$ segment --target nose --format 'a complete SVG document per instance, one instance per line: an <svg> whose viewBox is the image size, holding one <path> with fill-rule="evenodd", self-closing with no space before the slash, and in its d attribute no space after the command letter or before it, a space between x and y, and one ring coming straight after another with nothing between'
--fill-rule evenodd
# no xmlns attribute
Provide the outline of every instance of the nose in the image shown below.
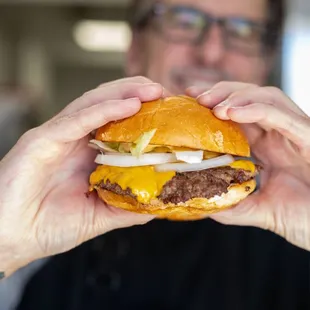
<svg viewBox="0 0 310 310"><path fill-rule="evenodd" d="M205 65L214 66L218 64L222 59L225 53L225 48L221 28L217 25L213 25L209 30L202 39L200 43L196 45L196 50L199 61Z"/></svg>

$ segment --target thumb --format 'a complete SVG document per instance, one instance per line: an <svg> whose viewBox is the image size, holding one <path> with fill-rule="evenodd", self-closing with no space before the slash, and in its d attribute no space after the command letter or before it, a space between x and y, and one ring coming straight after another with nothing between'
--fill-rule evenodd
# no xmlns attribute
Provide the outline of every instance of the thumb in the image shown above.
<svg viewBox="0 0 310 310"><path fill-rule="evenodd" d="M260 193L256 192L237 205L227 210L222 211L218 213L211 215L210 218L222 224L229 225L245 226L249 226L256 227L264 229L269 229L270 223L269 218L270 214L261 208L258 201Z"/></svg>
<svg viewBox="0 0 310 310"><path fill-rule="evenodd" d="M96 200L98 205L95 212L93 226L93 233L97 236L116 229L129 227L137 225L143 225L149 222L155 218L155 215L145 214L141 214L128 211L105 204L102 200Z"/></svg>
<svg viewBox="0 0 310 310"><path fill-rule="evenodd" d="M50 140L56 142L64 143L71 142L81 139L88 135L92 131L110 122L126 118L131 116L139 111L141 107L141 101L137 98L128 98L130 99L118 100L108 100L75 112L67 116L61 116L50 121L41 126L43 136L44 136Z"/></svg>

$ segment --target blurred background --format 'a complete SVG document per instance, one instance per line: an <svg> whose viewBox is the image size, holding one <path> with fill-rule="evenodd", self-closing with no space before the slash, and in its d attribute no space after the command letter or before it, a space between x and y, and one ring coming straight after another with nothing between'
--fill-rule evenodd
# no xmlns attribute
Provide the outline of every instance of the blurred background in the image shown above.
<svg viewBox="0 0 310 310"><path fill-rule="evenodd" d="M130 32L126 22L126 16L129 0L0 0L0 129L1 137L0 157L5 154L25 130L44 121L78 96L104 82L123 76L124 53L130 41ZM310 0L292 0L287 2L287 21L277 69L271 79L270 83L281 87L289 95L310 115L310 100L306 90L310 87L309 75L310 67Z"/></svg>

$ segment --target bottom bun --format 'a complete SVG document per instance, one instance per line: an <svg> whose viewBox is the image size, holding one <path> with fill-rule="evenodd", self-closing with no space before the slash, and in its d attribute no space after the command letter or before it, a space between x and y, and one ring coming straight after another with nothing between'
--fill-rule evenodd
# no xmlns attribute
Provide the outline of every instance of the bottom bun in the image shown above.
<svg viewBox="0 0 310 310"><path fill-rule="evenodd" d="M126 196L116 194L110 191L99 188L96 188L98 195L103 201L112 206L136 213L149 214L155 215L159 218L177 221L182 221L197 220L205 218L211 214L219 212L232 207L244 199L256 189L256 182L254 179L237 185L232 185L228 188L228 192L218 196L209 199L203 198L194 198L184 203L174 204L171 203L165 204L158 199L154 199L148 205L139 203L137 200L130 196Z"/></svg>

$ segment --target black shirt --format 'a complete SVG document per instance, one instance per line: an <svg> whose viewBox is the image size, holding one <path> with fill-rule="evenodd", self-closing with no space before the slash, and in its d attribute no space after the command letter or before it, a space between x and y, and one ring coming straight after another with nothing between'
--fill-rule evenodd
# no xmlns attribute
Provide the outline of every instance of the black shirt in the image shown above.
<svg viewBox="0 0 310 310"><path fill-rule="evenodd" d="M310 310L310 253L293 246L273 233L254 228L225 226L210 220L183 223L157 220L146 225L117 230L88 242L70 252L56 256L35 275L28 284L18 310L96 310L107 309L111 310L126 309L144 310L161 309L178 310L189 309L193 310L208 309L251 310Z"/></svg>

